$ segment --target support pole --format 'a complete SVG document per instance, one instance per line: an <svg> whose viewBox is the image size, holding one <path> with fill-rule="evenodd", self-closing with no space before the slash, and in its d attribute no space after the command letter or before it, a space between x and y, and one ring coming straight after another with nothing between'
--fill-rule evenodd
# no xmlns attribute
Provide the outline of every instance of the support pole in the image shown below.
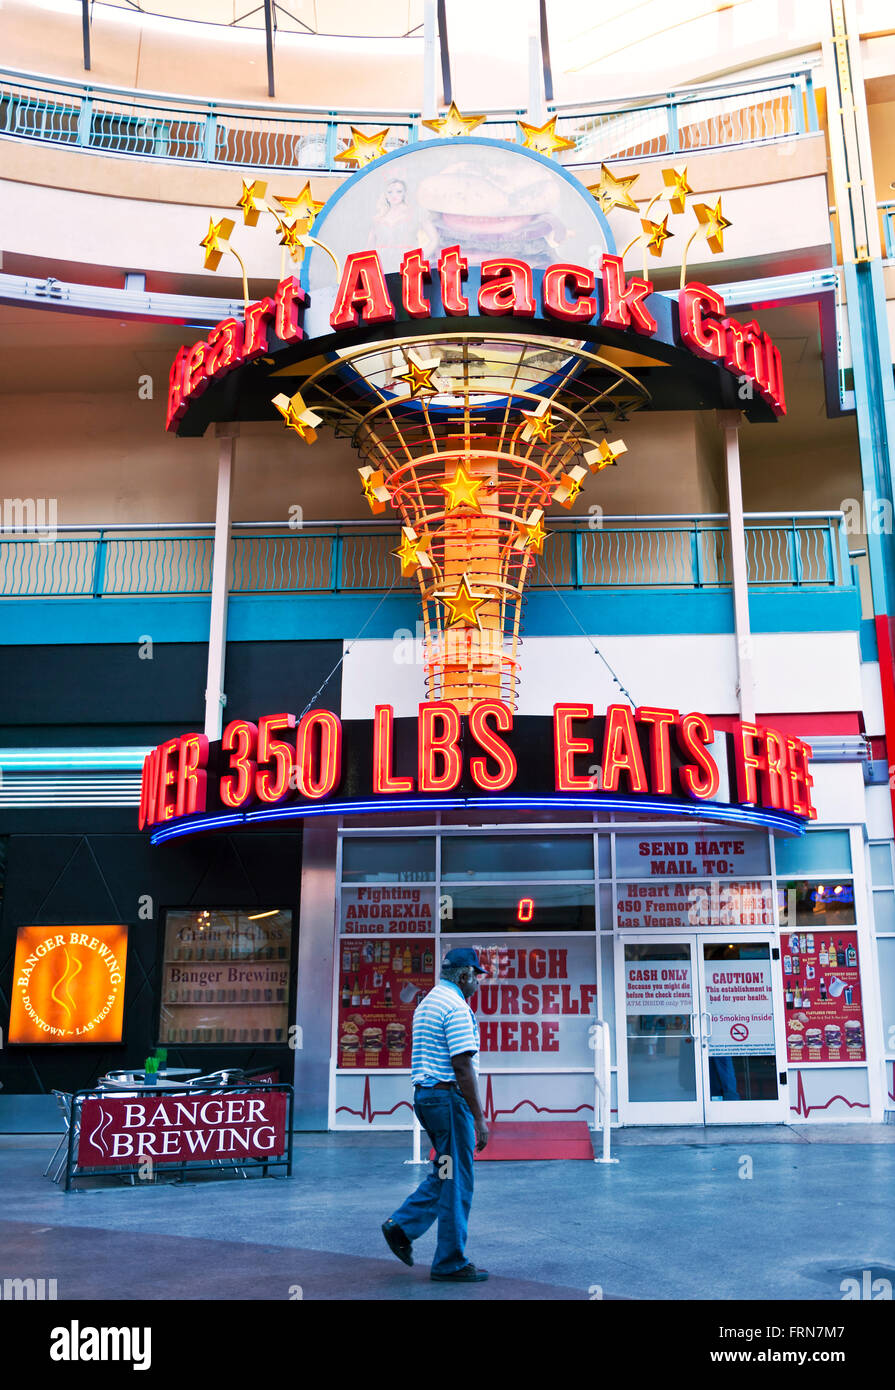
<svg viewBox="0 0 895 1390"><path fill-rule="evenodd" d="M91 71L90 25L90 21L89 6L90 0L81 0L82 19L83 62L85 71Z"/></svg>
<svg viewBox="0 0 895 1390"><path fill-rule="evenodd" d="M272 99L275 95L274 54L274 32L275 28L274 7L274 0L263 0L265 27L266 54L268 85L268 96Z"/></svg>
<svg viewBox="0 0 895 1390"><path fill-rule="evenodd" d="M444 106L449 106L453 99L451 69L445 0L437 0L437 22L441 64L442 88L442 102Z"/></svg>
<svg viewBox="0 0 895 1390"><path fill-rule="evenodd" d="M544 87L544 71L542 59L541 10L540 0L528 0L529 14L528 45L528 66L529 84L527 118L532 125L542 125L546 119L546 105Z"/></svg>
<svg viewBox="0 0 895 1390"><path fill-rule="evenodd" d="M733 412L719 412L718 419L724 434L725 457L735 635L737 655L737 692L740 720L754 723L755 707L753 648L749 612L748 575L741 479L738 431L740 414Z"/></svg>
<svg viewBox="0 0 895 1390"><path fill-rule="evenodd" d="M423 91L422 114L423 120L436 119L438 115L438 108L436 91L437 41L436 0L424 0ZM433 131L424 133L431 138Z"/></svg>
<svg viewBox="0 0 895 1390"><path fill-rule="evenodd" d="M239 428L237 423L221 423L216 426L216 435L219 441L217 491L213 555L207 675L205 698L205 736L212 741L220 739L222 731L222 713L225 700L224 683L228 597L228 577L230 554L231 500L236 444Z"/></svg>

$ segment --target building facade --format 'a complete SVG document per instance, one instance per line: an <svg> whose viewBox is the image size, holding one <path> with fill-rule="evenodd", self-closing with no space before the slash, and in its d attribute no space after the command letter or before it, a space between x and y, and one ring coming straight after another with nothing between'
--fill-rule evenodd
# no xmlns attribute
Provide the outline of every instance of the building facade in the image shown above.
<svg viewBox="0 0 895 1390"><path fill-rule="evenodd" d="M4 395L0 736L3 913L0 925L1 1127L52 1125L54 1089L71 1090L164 1046L171 1061L208 1070L227 1064L294 1083L300 1128L409 1128L411 1011L450 945L476 944L492 970L478 997L486 1113L492 1118L667 1124L882 1121L895 1107L895 864L893 860L892 445L895 206L886 202L895 46L868 7L811 7L786 40L758 25L739 69L700 28L681 68L603 101L548 92L550 69L533 67L527 106L512 113L435 91L430 44L395 50L377 77L349 41L327 77L338 117L243 91L230 45L221 45L214 88L189 99L124 84L131 33L121 15L95 18L89 79L78 25L57 14L59 71L39 76L22 19L10 32L19 70L2 74ZM280 74L303 72L323 48L279 38ZM149 61L172 40L145 20ZM388 91L416 92L415 109L395 112ZM607 1046L611 1094L597 1094ZM370 106L350 100L352 69ZM451 246L467 266L449 280Z"/></svg>

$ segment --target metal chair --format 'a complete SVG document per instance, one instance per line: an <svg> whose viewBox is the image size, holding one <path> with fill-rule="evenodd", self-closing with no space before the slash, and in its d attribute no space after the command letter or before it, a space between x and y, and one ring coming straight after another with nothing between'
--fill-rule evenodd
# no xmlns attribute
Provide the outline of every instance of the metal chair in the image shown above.
<svg viewBox="0 0 895 1390"><path fill-rule="evenodd" d="M55 1097L64 1122L64 1132L42 1176L47 1176L61 1153L58 1169L53 1173L52 1180L57 1182L65 1165L67 1158L68 1135L71 1123L72 1094L54 1089L52 1093Z"/></svg>

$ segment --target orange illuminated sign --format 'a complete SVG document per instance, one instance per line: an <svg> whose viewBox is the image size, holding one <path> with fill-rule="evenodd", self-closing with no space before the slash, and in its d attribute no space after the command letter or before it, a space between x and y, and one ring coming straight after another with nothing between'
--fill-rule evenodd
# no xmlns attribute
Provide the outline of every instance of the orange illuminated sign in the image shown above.
<svg viewBox="0 0 895 1390"><path fill-rule="evenodd" d="M44 926L20 927L17 932L9 1043L39 1043L120 1042L122 1038L124 986L127 945L127 926L119 925L50 927Z"/></svg>

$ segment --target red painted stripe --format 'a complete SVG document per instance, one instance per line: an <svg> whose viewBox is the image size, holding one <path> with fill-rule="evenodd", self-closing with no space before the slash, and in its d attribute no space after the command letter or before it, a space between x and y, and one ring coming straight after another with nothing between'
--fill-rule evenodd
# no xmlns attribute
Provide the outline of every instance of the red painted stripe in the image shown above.
<svg viewBox="0 0 895 1390"><path fill-rule="evenodd" d="M895 748L895 662L893 662L893 617L879 613L875 618L875 626L877 639L882 700L887 745L891 742ZM890 792L895 816L895 790L890 772Z"/></svg>
<svg viewBox="0 0 895 1390"><path fill-rule="evenodd" d="M761 714L756 717L758 727L772 727L783 733L807 737L811 735L824 736L851 735L862 733L862 715L857 711L795 714ZM710 716L714 728L723 732L730 732L734 721L739 716L729 715Z"/></svg>

